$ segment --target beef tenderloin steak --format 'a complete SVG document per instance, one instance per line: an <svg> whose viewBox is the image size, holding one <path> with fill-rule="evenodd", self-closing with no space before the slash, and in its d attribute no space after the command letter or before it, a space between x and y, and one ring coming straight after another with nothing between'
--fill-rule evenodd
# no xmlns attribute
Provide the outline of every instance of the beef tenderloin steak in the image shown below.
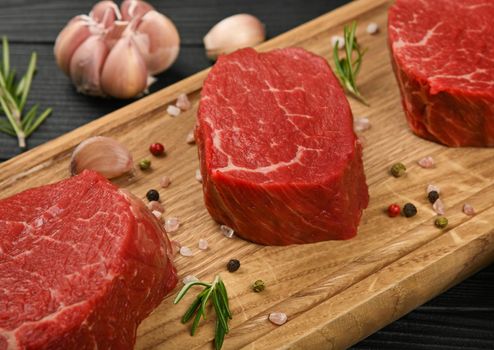
<svg viewBox="0 0 494 350"><path fill-rule="evenodd" d="M350 107L342 89L327 63L323 58L299 48L289 48L263 53L248 48L220 57L206 79L201 94L196 131L206 208L214 219L233 228L239 236L253 242L269 245L284 245L354 237L363 209L368 205L368 194L361 156L361 146L354 133Z"/></svg>
<svg viewBox="0 0 494 350"><path fill-rule="evenodd" d="M464 0L460 1L442 0L398 0L389 10L388 25L388 38L393 67L401 92L403 108L410 128L418 136L450 146L494 146L494 0Z"/></svg>
<svg viewBox="0 0 494 350"><path fill-rule="evenodd" d="M0 201L0 318L0 349L133 349L137 326L161 301L164 295L173 289L177 281L176 272L171 260L171 247L162 226L140 200L114 186L99 174L91 171L85 171L79 175L57 183L28 190Z"/></svg>

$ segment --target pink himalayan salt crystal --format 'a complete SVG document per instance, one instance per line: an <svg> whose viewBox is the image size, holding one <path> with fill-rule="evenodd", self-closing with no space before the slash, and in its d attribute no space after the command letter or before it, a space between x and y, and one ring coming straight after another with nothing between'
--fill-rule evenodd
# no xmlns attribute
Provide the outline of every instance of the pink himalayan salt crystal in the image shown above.
<svg viewBox="0 0 494 350"><path fill-rule="evenodd" d="M171 183L171 181L169 177L165 175L166 176L163 176L160 180L160 186L163 188L168 188Z"/></svg>
<svg viewBox="0 0 494 350"><path fill-rule="evenodd" d="M417 162L419 166L426 169L433 168L435 164L434 159L430 156L428 156L421 159Z"/></svg>
<svg viewBox="0 0 494 350"><path fill-rule="evenodd" d="M433 208L436 213L440 215L444 215L445 213L445 208L443 203L441 199L440 198L436 200L433 205Z"/></svg>
<svg viewBox="0 0 494 350"><path fill-rule="evenodd" d="M150 210L154 212L155 211L159 211L157 212L163 213L165 210L163 206L160 202L156 201L152 201L147 204L147 205Z"/></svg>
<svg viewBox="0 0 494 350"><path fill-rule="evenodd" d="M285 313L277 312L272 312L274 313L270 313L268 318L273 324L277 325L281 325L287 322L287 316Z"/></svg>
<svg viewBox="0 0 494 350"><path fill-rule="evenodd" d="M170 217L165 219L165 223L164 225L166 232L170 233L173 232L177 231L180 225L179 219L175 217Z"/></svg>
<svg viewBox="0 0 494 350"><path fill-rule="evenodd" d="M463 212L467 215L471 216L475 215L475 209L470 204L466 203L465 203L463 207Z"/></svg>
<svg viewBox="0 0 494 350"><path fill-rule="evenodd" d="M180 108L177 107L173 105L169 105L167 108L167 113L172 116L174 117L179 116L181 112Z"/></svg>
<svg viewBox="0 0 494 350"><path fill-rule="evenodd" d="M205 239L200 239L198 242L198 248L201 250L206 250L208 247L208 241Z"/></svg>
<svg viewBox="0 0 494 350"><path fill-rule="evenodd" d="M179 251L181 247L181 245L178 241L174 240L171 241L172 253L174 255L176 255Z"/></svg>
<svg viewBox="0 0 494 350"><path fill-rule="evenodd" d="M153 209L152 213L156 218L161 219L162 213L160 211L154 210Z"/></svg>
<svg viewBox="0 0 494 350"><path fill-rule="evenodd" d="M224 236L228 238L232 238L233 237L235 232L231 227L224 225L220 225L220 229Z"/></svg>
<svg viewBox="0 0 494 350"><path fill-rule="evenodd" d="M197 169L195 174L195 178L198 182L202 183L203 180L202 177L200 169Z"/></svg>
<svg viewBox="0 0 494 350"><path fill-rule="evenodd" d="M179 251L182 256L189 257L194 255L192 251L189 247L185 246L182 246Z"/></svg>
<svg viewBox="0 0 494 350"><path fill-rule="evenodd" d="M371 128L371 125L369 119L365 117L354 118L354 129L356 132L360 132L365 131Z"/></svg>
<svg viewBox="0 0 494 350"><path fill-rule="evenodd" d="M188 98L187 95L188 94L183 93L179 95L176 102L176 107L177 107L183 111L185 111L191 108L191 103Z"/></svg>
<svg viewBox="0 0 494 350"><path fill-rule="evenodd" d="M430 192L435 191L439 194L440 194L440 188L434 185L430 184L429 184L427 188L427 196Z"/></svg>
<svg viewBox="0 0 494 350"><path fill-rule="evenodd" d="M184 285L192 282L196 282L200 280L195 276L193 275L188 275L184 277L182 281Z"/></svg>
<svg viewBox="0 0 494 350"><path fill-rule="evenodd" d="M194 131L191 131L187 134L186 141L188 144L194 144L195 142L195 138Z"/></svg>

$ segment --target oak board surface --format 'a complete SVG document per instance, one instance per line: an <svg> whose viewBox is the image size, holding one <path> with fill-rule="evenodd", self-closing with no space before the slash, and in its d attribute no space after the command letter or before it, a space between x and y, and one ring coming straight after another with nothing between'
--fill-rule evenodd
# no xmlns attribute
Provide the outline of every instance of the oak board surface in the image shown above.
<svg viewBox="0 0 494 350"><path fill-rule="evenodd" d="M236 238L226 239L209 216L203 204L201 186L194 177L198 165L196 148L185 142L186 135L193 128L200 87L208 71L199 73L22 155L0 164L0 194L2 198L25 189L67 177L71 151L81 141L92 135L104 135L113 137L129 147L136 161L148 156L148 140L164 142L169 152L165 158L153 158L153 170L144 173L138 170L134 179L120 179L117 183L143 198L149 188L158 188L159 179L166 174L172 178L172 186L160 190L168 216L178 216L182 223L179 231L169 237L194 249L194 257L177 256L176 263L181 278L191 273L203 280L211 280L219 271L229 290L233 317L230 334L225 339L224 349L258 349L273 348L314 349L345 348L425 302L494 260L494 149L448 148L414 137L406 125L386 46L386 10L391 0L359 0L325 15L259 46L260 50L291 46L300 46L331 60L330 36L341 33L344 24L356 18L360 24L357 36L361 44L368 48L359 81L362 94L369 100L371 108L350 99L354 116L368 116L373 128L360 134L364 145L364 163L371 201L364 213L357 238L347 241L336 241L290 247L263 247ZM179 319L193 297L188 295L177 307L172 305L173 293L139 326L136 349L212 348L214 321L210 317L193 338L188 335L190 325L181 325ZM430 182L440 187L450 224L446 230L439 230L433 224L435 214L425 196L425 188ZM419 213L413 218L388 218L383 209L391 202L409 202L416 203ZM194 108L175 118L166 115L166 107L183 91L194 101ZM389 167L398 160L408 166L407 176L396 179L387 174ZM271 311L285 312L290 320L281 327L274 326L266 318ZM415 162L425 155L432 155L438 163L434 169L422 169ZM248 287L255 279L264 279L268 288L262 293L252 293ZM229 258L238 258L243 266L234 274L228 273L224 267ZM373 37L364 31L370 21L378 23L381 31ZM466 201L477 209L477 215L468 218L461 210ZM204 252L197 249L197 240L207 238L210 248Z"/></svg>

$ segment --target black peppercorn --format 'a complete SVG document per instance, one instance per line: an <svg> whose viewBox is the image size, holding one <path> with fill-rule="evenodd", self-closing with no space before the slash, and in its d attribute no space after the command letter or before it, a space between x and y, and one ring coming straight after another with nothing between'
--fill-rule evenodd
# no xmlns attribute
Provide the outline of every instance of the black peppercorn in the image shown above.
<svg viewBox="0 0 494 350"><path fill-rule="evenodd" d="M417 213L417 208L411 203L406 203L403 207L403 215L406 217L412 217L416 215Z"/></svg>
<svg viewBox="0 0 494 350"><path fill-rule="evenodd" d="M438 192L433 190L428 193L428 199L431 204L434 204L437 199L439 198L439 194Z"/></svg>
<svg viewBox="0 0 494 350"><path fill-rule="evenodd" d="M146 194L147 199L150 201L159 201L160 196L158 191L151 189Z"/></svg>
<svg viewBox="0 0 494 350"><path fill-rule="evenodd" d="M228 262L227 267L228 271L230 272L234 272L238 270L240 266L240 264L239 260L235 259L232 259Z"/></svg>

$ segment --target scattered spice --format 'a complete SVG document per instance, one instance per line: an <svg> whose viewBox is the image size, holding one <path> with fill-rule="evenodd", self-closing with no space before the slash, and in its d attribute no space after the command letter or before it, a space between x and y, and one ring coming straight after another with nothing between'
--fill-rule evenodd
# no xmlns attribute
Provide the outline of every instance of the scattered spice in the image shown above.
<svg viewBox="0 0 494 350"><path fill-rule="evenodd" d="M205 239L200 239L198 242L198 248L201 250L206 250L208 247L208 241Z"/></svg>
<svg viewBox="0 0 494 350"><path fill-rule="evenodd" d="M415 205L411 203L406 203L403 208L403 215L406 217L412 217L416 215L417 213L417 209Z"/></svg>
<svg viewBox="0 0 494 350"><path fill-rule="evenodd" d="M369 119L365 117L359 117L354 119L354 130L357 132L362 132L370 129L371 127L371 125Z"/></svg>
<svg viewBox="0 0 494 350"><path fill-rule="evenodd" d="M185 257L189 257L194 255L192 251L189 247L185 246L182 246L179 251L181 255Z"/></svg>
<svg viewBox="0 0 494 350"><path fill-rule="evenodd" d="M233 237L235 232L231 227L224 225L220 225L220 229L224 236L228 238L232 238Z"/></svg>
<svg viewBox="0 0 494 350"><path fill-rule="evenodd" d="M181 93L178 97L176 103L176 107L177 107L183 111L185 111L191 108L191 104L187 96L187 94L183 93Z"/></svg>
<svg viewBox="0 0 494 350"><path fill-rule="evenodd" d="M368 34L369 34L373 35L378 33L379 32L379 28L378 24L374 22L370 22L367 26L366 30Z"/></svg>
<svg viewBox="0 0 494 350"><path fill-rule="evenodd" d="M389 218L390 217L395 217L399 215L401 211L401 209L399 205L397 204L390 204L387 210Z"/></svg>
<svg viewBox="0 0 494 350"><path fill-rule="evenodd" d="M431 191L435 191L439 194L440 194L440 190L439 187L435 186L436 185L429 184L427 187L427 193L428 195Z"/></svg>
<svg viewBox="0 0 494 350"><path fill-rule="evenodd" d="M337 35L335 35L331 37L331 43L332 47L336 47L340 50L344 48L345 46L345 41L344 37Z"/></svg>
<svg viewBox="0 0 494 350"><path fill-rule="evenodd" d="M181 112L180 108L177 107L173 105L169 105L167 108L167 113L171 116L175 117L179 116Z"/></svg>
<svg viewBox="0 0 494 350"><path fill-rule="evenodd" d="M159 201L160 197L159 192L154 189L150 189L146 194L146 198L150 201Z"/></svg>
<svg viewBox="0 0 494 350"><path fill-rule="evenodd" d="M440 216L436 218L434 222L435 226L441 229L446 228L448 224L448 220L447 218L443 216Z"/></svg>
<svg viewBox="0 0 494 350"><path fill-rule="evenodd" d="M443 203L441 199L440 198L436 200L433 205L433 208L436 213L440 215L444 215L445 213L445 208Z"/></svg>
<svg viewBox="0 0 494 350"><path fill-rule="evenodd" d="M162 213L156 210L155 210L153 211L152 212L152 213L156 218L161 219Z"/></svg>
<svg viewBox="0 0 494 350"><path fill-rule="evenodd" d="M417 162L419 166L426 169L433 168L435 164L434 159L430 156L428 156L423 158L418 161Z"/></svg>
<svg viewBox="0 0 494 350"><path fill-rule="evenodd" d="M148 170L151 166L151 161L148 159L144 159L139 162L139 166L141 170Z"/></svg>
<svg viewBox="0 0 494 350"><path fill-rule="evenodd" d="M165 223L164 225L165 231L169 233L177 231L180 225L179 219L175 217L170 217L165 219Z"/></svg>
<svg viewBox="0 0 494 350"><path fill-rule="evenodd" d="M186 284L196 282L200 280L195 276L193 275L188 275L184 277L182 281L185 286Z"/></svg>
<svg viewBox="0 0 494 350"><path fill-rule="evenodd" d="M180 251L181 245L178 241L174 240L172 240L171 243L172 250L172 254L175 255Z"/></svg>
<svg viewBox="0 0 494 350"><path fill-rule="evenodd" d="M171 183L171 181L169 177L165 175L166 176L163 176L160 180L160 186L163 188L168 188Z"/></svg>
<svg viewBox="0 0 494 350"><path fill-rule="evenodd" d="M465 203L463 207L463 212L467 215L471 216L475 215L475 209L469 204Z"/></svg>
<svg viewBox="0 0 494 350"><path fill-rule="evenodd" d="M390 172L393 176L397 178L403 176L406 172L406 166L402 163L394 163L390 169Z"/></svg>
<svg viewBox="0 0 494 350"><path fill-rule="evenodd" d="M158 212L163 213L165 210L162 204L158 201L150 201L147 206L152 211L160 211Z"/></svg>
<svg viewBox="0 0 494 350"><path fill-rule="evenodd" d="M163 155L165 151L165 147L160 143L154 143L150 145L149 150L151 154L155 156L159 156Z"/></svg>
<svg viewBox="0 0 494 350"><path fill-rule="evenodd" d="M257 293L261 292L265 289L265 285L263 281L261 280L257 280L253 283L252 287L253 291Z"/></svg>
<svg viewBox="0 0 494 350"><path fill-rule="evenodd" d="M195 144L195 138L194 131L191 131L187 134L186 141L189 144Z"/></svg>
<svg viewBox="0 0 494 350"><path fill-rule="evenodd" d="M195 178L198 182L202 183L203 179L202 180L202 175L200 169L197 169L195 173Z"/></svg>
<svg viewBox="0 0 494 350"><path fill-rule="evenodd" d="M437 191L433 190L428 193L428 196L427 196L430 203L433 204L439 199L439 193Z"/></svg>
<svg viewBox="0 0 494 350"><path fill-rule="evenodd" d="M230 272L234 272L238 270L240 266L240 261L236 259L231 259L227 264L227 270Z"/></svg>
<svg viewBox="0 0 494 350"><path fill-rule="evenodd" d="M283 325L287 320L287 316L285 313L277 312L272 312L274 313L270 313L268 318L273 324L278 325Z"/></svg>

